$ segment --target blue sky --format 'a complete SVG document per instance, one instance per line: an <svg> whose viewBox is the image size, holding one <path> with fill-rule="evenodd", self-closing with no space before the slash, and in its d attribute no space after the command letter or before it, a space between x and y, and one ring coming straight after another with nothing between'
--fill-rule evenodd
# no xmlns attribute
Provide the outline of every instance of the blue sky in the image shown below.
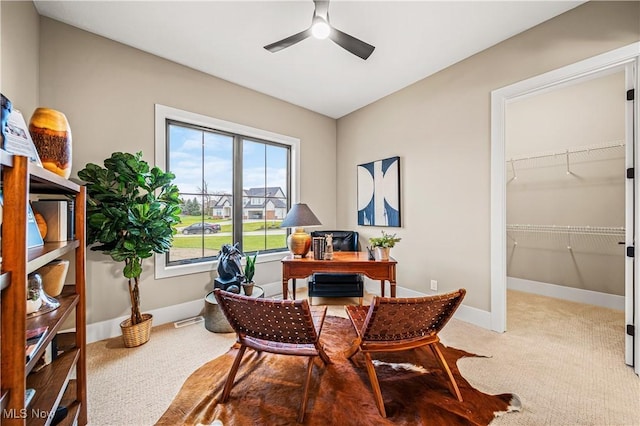
<svg viewBox="0 0 640 426"><path fill-rule="evenodd" d="M184 127L171 125L170 130L169 170L176 175L175 183L181 192L197 192L197 188L202 186L203 174L202 166L203 154L206 167L204 174L204 179L207 183L209 192L226 191L231 192L232 180L232 169L233 137ZM275 146L245 140L243 146L243 161L244 165L243 180L243 188L278 186L286 193L286 177L287 155L286 149ZM267 161L268 167L265 166L265 155Z"/></svg>

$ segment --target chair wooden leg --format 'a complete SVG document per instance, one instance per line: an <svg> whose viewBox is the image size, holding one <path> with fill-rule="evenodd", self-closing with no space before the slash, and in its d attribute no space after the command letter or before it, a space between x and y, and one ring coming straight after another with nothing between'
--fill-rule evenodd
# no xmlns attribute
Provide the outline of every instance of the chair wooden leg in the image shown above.
<svg viewBox="0 0 640 426"><path fill-rule="evenodd" d="M363 304L363 297L359 297L359 305L362 306Z"/></svg>
<svg viewBox="0 0 640 426"><path fill-rule="evenodd" d="M307 371L303 394L302 401L297 419L298 423L302 423L304 419L309 391L309 387L312 373L313 365L313 361L314 357L309 357L308 360Z"/></svg>
<svg viewBox="0 0 640 426"><path fill-rule="evenodd" d="M225 384L221 400L221 402L226 402L228 399L237 372L243 356L247 346L241 345L235 358Z"/></svg>
<svg viewBox="0 0 640 426"><path fill-rule="evenodd" d="M344 352L345 357L350 360L358 351L360 346L361 340L360 338L356 338L349 349Z"/></svg>
<svg viewBox="0 0 640 426"><path fill-rule="evenodd" d="M332 364L332 362L324 350L324 348L318 342L317 348L320 358L324 364L325 366L331 364Z"/></svg>
<svg viewBox="0 0 640 426"><path fill-rule="evenodd" d="M372 360L370 354L366 352L363 352L365 359L366 366L368 375L370 380L372 389L374 394L374 398L377 406L382 417L386 419L386 413L380 387Z"/></svg>
<svg viewBox="0 0 640 426"><path fill-rule="evenodd" d="M449 379L449 386L450 390L455 397L461 402L463 401L461 394L456 381L443 355L435 343L429 345L435 357L444 371L445 371Z"/></svg>

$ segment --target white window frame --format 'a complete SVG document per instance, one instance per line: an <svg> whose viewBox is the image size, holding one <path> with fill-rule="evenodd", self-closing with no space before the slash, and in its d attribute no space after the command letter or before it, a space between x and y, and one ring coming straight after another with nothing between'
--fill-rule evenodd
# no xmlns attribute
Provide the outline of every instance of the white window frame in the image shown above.
<svg viewBox="0 0 640 426"><path fill-rule="evenodd" d="M166 126L167 120L171 120L228 132L270 141L289 146L291 151L291 193L289 197L292 204L299 201L300 139L219 119L155 103L155 165L167 171L167 141ZM217 267L217 260L166 266L166 254L156 254L154 258L155 262L155 278L159 279L204 272L209 272ZM276 252L258 255L257 263L280 261L287 249L283 248L283 252Z"/></svg>

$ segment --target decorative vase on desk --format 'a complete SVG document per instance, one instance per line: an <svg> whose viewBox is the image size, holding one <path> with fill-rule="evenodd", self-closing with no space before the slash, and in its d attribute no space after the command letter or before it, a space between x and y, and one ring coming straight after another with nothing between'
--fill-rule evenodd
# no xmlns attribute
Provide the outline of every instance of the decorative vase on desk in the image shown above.
<svg viewBox="0 0 640 426"><path fill-rule="evenodd" d="M390 247L375 247L376 253L376 260L389 260Z"/></svg>
<svg viewBox="0 0 640 426"><path fill-rule="evenodd" d="M71 172L72 154L72 136L70 127L66 117L63 113L52 109L44 108L37 108L32 115L29 125L29 131L37 150L44 168L49 170L66 179L70 177Z"/></svg>

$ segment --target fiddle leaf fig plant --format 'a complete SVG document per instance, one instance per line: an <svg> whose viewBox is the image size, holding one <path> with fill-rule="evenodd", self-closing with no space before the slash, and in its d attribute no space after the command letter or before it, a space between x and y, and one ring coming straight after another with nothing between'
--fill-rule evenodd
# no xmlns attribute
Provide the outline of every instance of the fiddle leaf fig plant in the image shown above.
<svg viewBox="0 0 640 426"><path fill-rule="evenodd" d="M100 251L110 256L115 261L125 263L123 274L128 280L131 309L131 325L143 322L140 310L139 279L142 272L142 261L156 253L165 253L170 249L175 231L175 225L180 222L180 204L178 188L172 182L175 177L173 173L163 171L157 167L150 168L149 164L142 159L142 151L135 154L116 152L104 161L104 167L89 162L77 175L83 180L87 189L87 243L93 251Z"/></svg>

